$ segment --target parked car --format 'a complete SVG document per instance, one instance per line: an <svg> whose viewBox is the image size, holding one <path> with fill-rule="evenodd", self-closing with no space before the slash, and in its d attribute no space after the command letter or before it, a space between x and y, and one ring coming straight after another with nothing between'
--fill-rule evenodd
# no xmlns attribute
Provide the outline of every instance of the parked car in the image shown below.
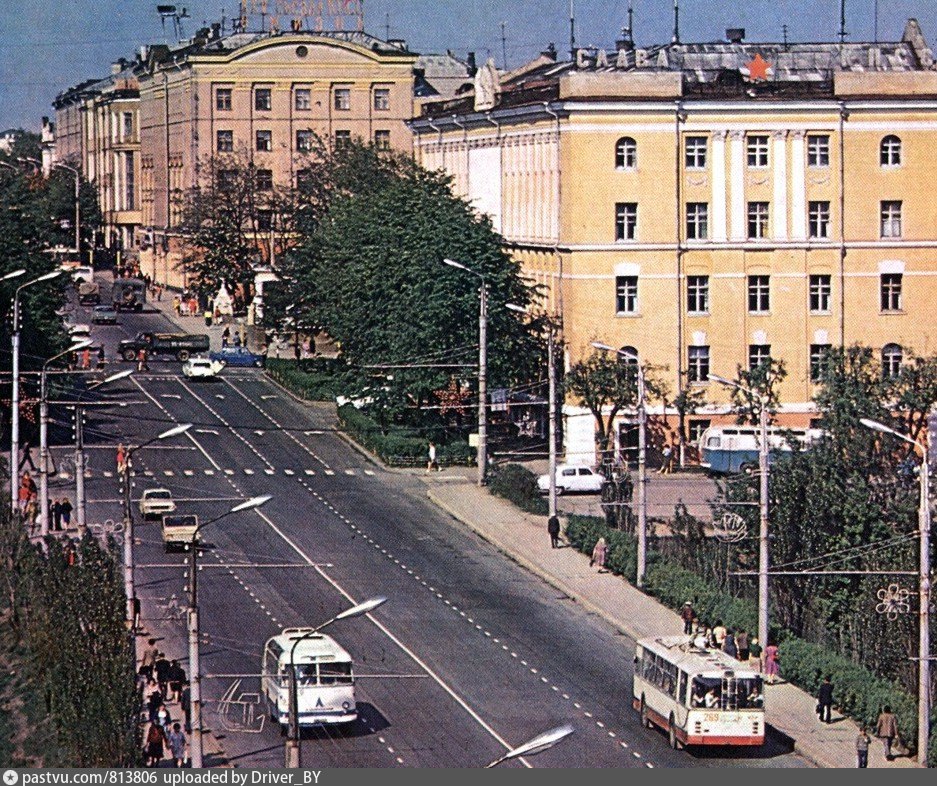
<svg viewBox="0 0 937 786"><path fill-rule="evenodd" d="M75 323L73 324L67 324L66 327L69 337L76 339L87 337L91 334L91 328L90 324L84 323Z"/></svg>
<svg viewBox="0 0 937 786"><path fill-rule="evenodd" d="M91 281L82 281L78 286L78 300L80 305L94 305L99 304L101 299L100 294L100 286L97 282Z"/></svg>
<svg viewBox="0 0 937 786"><path fill-rule="evenodd" d="M265 357L251 351L245 347L228 346L209 354L209 359L215 361L223 361L227 366L244 367L263 367L265 364Z"/></svg>
<svg viewBox="0 0 937 786"><path fill-rule="evenodd" d="M214 379L225 365L224 361L214 360L203 357L192 357L182 365L182 372L185 377L192 379Z"/></svg>
<svg viewBox="0 0 937 786"><path fill-rule="evenodd" d="M146 349L151 356L161 356L170 355L183 362L187 361L193 353L206 352L209 348L209 336L205 334L198 334L138 333L134 338L120 341L117 348L117 354L128 362L135 360L140 349Z"/></svg>
<svg viewBox="0 0 937 786"><path fill-rule="evenodd" d="M568 492L575 493L600 493L606 481L601 474L587 467L571 465L559 465L556 469L556 487L558 495ZM537 479L538 489L543 493L549 493L549 474L544 474Z"/></svg>
<svg viewBox="0 0 937 786"><path fill-rule="evenodd" d="M94 272L92 267L88 266L78 266L72 270L71 277L74 284L79 285L84 282L88 282L92 281Z"/></svg>
<svg viewBox="0 0 937 786"><path fill-rule="evenodd" d="M168 489L162 488L144 490L139 501L139 505L140 515L145 519L172 513L177 509L171 493Z"/></svg>
<svg viewBox="0 0 937 786"><path fill-rule="evenodd" d="M92 324L111 324L116 325L118 322L118 312L112 306L106 305L98 305L93 308L91 320Z"/></svg>
<svg viewBox="0 0 937 786"><path fill-rule="evenodd" d="M164 548L167 553L177 548L182 548L191 543L197 532L199 522L197 515L186 514L184 515L165 515L162 519L162 537L164 544Z"/></svg>

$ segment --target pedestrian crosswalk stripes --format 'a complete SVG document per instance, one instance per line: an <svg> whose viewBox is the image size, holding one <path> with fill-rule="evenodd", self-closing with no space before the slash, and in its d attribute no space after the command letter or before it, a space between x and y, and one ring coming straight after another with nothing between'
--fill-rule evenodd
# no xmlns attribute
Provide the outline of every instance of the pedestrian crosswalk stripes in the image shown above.
<svg viewBox="0 0 937 786"><path fill-rule="evenodd" d="M269 467L257 468L244 467L239 470L226 468L222 469L203 468L199 469L186 468L179 470L166 469L155 472L151 470L143 470L135 474L150 478L154 478L158 472L167 478L172 478L180 475L190 478L200 475L211 477L215 476L220 472L229 476L237 474L239 471L248 476L263 474L270 476L278 474L278 470ZM332 477L338 475L353 477L363 476L370 477L376 477L377 473L371 469L347 468L340 470L327 469L323 470L317 470L309 468L283 468L282 475L289 477L296 477L302 475L309 477L314 477L321 474ZM112 471L95 470L90 468L85 470L85 478L114 478L116 474ZM65 481L74 479L74 472L61 471L55 476L59 479Z"/></svg>

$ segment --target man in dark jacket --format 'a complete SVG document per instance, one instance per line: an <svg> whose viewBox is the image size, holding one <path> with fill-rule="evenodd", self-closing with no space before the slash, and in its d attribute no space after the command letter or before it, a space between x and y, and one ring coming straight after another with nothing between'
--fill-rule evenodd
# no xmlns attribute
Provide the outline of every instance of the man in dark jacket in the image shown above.
<svg viewBox="0 0 937 786"><path fill-rule="evenodd" d="M169 674L171 666L170 662L165 658L165 654L161 652L156 659L154 666L154 671L160 692L164 697L168 696L168 688Z"/></svg>
<svg viewBox="0 0 937 786"><path fill-rule="evenodd" d="M831 676L827 675L819 688L817 698L817 712L820 722L831 723L831 710L833 703L833 686L831 682Z"/></svg>

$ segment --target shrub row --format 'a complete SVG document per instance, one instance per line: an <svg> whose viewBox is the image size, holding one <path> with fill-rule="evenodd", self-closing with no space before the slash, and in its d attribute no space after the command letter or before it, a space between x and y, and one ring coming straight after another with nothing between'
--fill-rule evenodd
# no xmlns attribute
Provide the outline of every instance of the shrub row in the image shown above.
<svg viewBox="0 0 937 786"><path fill-rule="evenodd" d="M266 364L266 374L300 398L309 401L333 401L341 392L341 377L333 370L323 365L308 367L299 366L295 361L269 358Z"/></svg>
<svg viewBox="0 0 937 786"><path fill-rule="evenodd" d="M507 464L493 469L489 478L489 489L491 493L508 500L524 511L536 515L547 515L549 508L547 503L540 494L537 485L537 476L524 467L518 464Z"/></svg>
<svg viewBox="0 0 937 786"><path fill-rule="evenodd" d="M884 706L890 705L895 713L903 741L913 748L916 742L917 728L916 700L898 686L875 676L871 671L823 647L789 635L785 637L782 631L779 647L779 659L782 676L814 697L825 675L832 676L837 704L842 712L873 731L878 715ZM670 561L651 557L646 577L645 591L676 611L689 599L703 624L711 626L721 619L727 627L751 631L757 630L757 609L755 604L722 591L697 574ZM609 528L601 517L569 516L565 534L571 546L589 555L600 537L605 537L609 547L606 568L634 582L636 574L636 542L633 535ZM937 734L932 737L928 758L929 767L937 766Z"/></svg>
<svg viewBox="0 0 937 786"><path fill-rule="evenodd" d="M343 429L347 432L361 445L376 455L387 465L411 465L425 462L427 458L428 440L396 432L392 428L385 434L374 420L351 404L347 404L338 408L339 420ZM440 465L469 465L475 461L475 450L462 442L455 442L437 446L437 460Z"/></svg>

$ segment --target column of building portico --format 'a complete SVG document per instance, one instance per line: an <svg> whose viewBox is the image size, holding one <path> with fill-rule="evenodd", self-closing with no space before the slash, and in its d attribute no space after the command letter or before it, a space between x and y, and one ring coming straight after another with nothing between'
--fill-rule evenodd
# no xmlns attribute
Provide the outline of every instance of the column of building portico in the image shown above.
<svg viewBox="0 0 937 786"><path fill-rule="evenodd" d="M791 218L791 231L792 239L796 241L805 240L807 236L806 183L805 131L796 131L791 133L791 155L790 180L791 204L790 208Z"/></svg>
<svg viewBox="0 0 937 786"><path fill-rule="evenodd" d="M730 171L730 240L740 242L745 241L747 234L745 192L745 162L744 131L734 130L729 133Z"/></svg>

